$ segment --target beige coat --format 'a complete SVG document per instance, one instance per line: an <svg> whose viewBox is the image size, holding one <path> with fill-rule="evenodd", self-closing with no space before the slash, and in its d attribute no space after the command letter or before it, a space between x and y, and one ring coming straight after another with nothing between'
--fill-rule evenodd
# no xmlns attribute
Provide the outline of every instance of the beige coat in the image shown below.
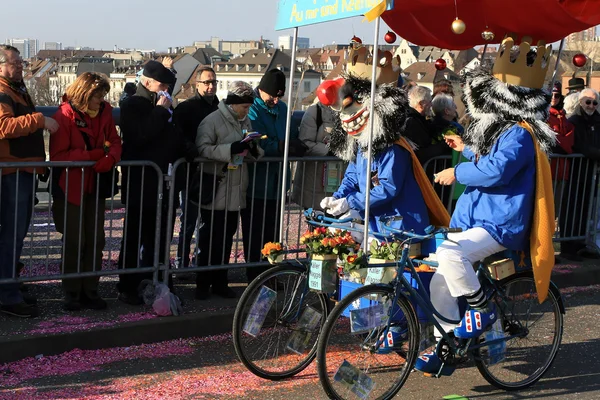
<svg viewBox="0 0 600 400"><path fill-rule="evenodd" d="M198 127L196 139L196 146L201 157L217 161L213 163L204 163L203 173L216 174L223 177L217 189L214 204L203 205L202 208L210 209L214 206L215 210L237 211L246 207L246 193L248 186L248 165L244 163L236 169L228 169L227 166L232 159L230 149L232 143L242 140L244 136L242 132L245 128L249 133L252 129L250 121L247 117L242 121L238 121L224 102L220 102L217 109L203 120ZM255 153L259 158L263 156L264 152L258 145L254 144L256 149ZM257 159L248 152L245 159Z"/></svg>
<svg viewBox="0 0 600 400"><path fill-rule="evenodd" d="M302 118L299 130L299 138L309 148L304 156L308 157L327 156L329 152L327 144L333 123L333 115L330 109L319 104L313 104L306 111ZM308 162L297 162L295 167L294 182L292 193L292 200L304 208L313 208L320 209L319 203L325 196L331 196L332 192L326 193L324 184L325 162ZM344 172L346 164L341 161L334 164L341 170L339 173L340 183ZM317 130L317 107L321 107L322 125Z"/></svg>

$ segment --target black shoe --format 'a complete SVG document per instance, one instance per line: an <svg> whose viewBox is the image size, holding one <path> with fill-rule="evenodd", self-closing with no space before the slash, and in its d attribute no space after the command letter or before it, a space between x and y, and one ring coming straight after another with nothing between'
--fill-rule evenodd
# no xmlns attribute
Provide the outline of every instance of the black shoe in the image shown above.
<svg viewBox="0 0 600 400"><path fill-rule="evenodd" d="M37 299L33 296L29 294L22 293L23 301L28 305L37 305Z"/></svg>
<svg viewBox="0 0 600 400"><path fill-rule="evenodd" d="M213 294L217 295L224 298L228 298L232 299L237 297L237 295L235 291L228 287L222 288L214 288L213 286Z"/></svg>
<svg viewBox="0 0 600 400"><path fill-rule="evenodd" d="M134 294L126 292L121 292L123 293L119 293L118 298L121 302L131 305L142 305L143 301L141 297L136 294Z"/></svg>
<svg viewBox="0 0 600 400"><path fill-rule="evenodd" d="M64 302L63 307L66 311L79 311L83 308L80 302L79 296L74 293L66 293Z"/></svg>
<svg viewBox="0 0 600 400"><path fill-rule="evenodd" d="M584 258L587 259L599 259L600 257L600 255L599 254L588 250L585 250L581 252L580 251L579 255Z"/></svg>
<svg viewBox="0 0 600 400"><path fill-rule="evenodd" d="M568 260L571 261L581 262L585 259L577 254L567 253L560 252L560 257Z"/></svg>
<svg viewBox="0 0 600 400"><path fill-rule="evenodd" d="M96 310L102 310L107 308L107 302L100 297L97 292L92 292L88 294L82 294L80 302L83 308L86 308Z"/></svg>
<svg viewBox="0 0 600 400"><path fill-rule="evenodd" d="M0 311L6 314L23 318L33 318L38 316L39 314L36 306L26 304L24 301L20 303L11 305L0 305Z"/></svg>

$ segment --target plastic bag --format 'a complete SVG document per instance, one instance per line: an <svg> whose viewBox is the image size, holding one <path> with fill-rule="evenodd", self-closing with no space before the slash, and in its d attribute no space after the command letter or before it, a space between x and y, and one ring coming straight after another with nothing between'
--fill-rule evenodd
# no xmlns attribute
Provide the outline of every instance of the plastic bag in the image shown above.
<svg viewBox="0 0 600 400"><path fill-rule="evenodd" d="M170 292L168 286L163 283L158 283L157 285L153 285L151 281L143 281L140 287L141 295L146 305L152 305L153 310L160 316L167 316L172 315L177 316L182 313L182 308L180 300L177 296Z"/></svg>

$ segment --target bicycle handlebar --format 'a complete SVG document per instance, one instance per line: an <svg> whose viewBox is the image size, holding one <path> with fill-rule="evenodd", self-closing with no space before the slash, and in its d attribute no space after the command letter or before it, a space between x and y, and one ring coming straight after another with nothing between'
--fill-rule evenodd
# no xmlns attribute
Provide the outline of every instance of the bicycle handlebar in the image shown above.
<svg viewBox="0 0 600 400"><path fill-rule="evenodd" d="M323 212L314 210L310 208L304 211L304 215L307 220L312 221L318 222L341 223L345 223L352 222L353 218L350 217L341 219L332 218L325 216Z"/></svg>

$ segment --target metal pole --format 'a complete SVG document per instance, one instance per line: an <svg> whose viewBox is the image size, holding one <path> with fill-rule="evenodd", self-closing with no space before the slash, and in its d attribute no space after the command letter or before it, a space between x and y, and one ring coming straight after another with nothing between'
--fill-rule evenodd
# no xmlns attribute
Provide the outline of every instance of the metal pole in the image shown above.
<svg viewBox="0 0 600 400"><path fill-rule="evenodd" d="M488 43L485 43L484 46L481 57L480 61L480 65L482 66L484 62L488 45Z"/></svg>
<svg viewBox="0 0 600 400"><path fill-rule="evenodd" d="M296 52L298 32L298 28L295 26L293 36L291 60L290 71L290 82L289 80L290 87L288 91L288 109L286 123L286 131L284 149L283 168L281 194L281 199L279 226L279 240L283 240L284 228L284 218L286 201L287 187L287 172L291 127L293 92L293 86L296 64Z"/></svg>
<svg viewBox="0 0 600 400"><path fill-rule="evenodd" d="M559 64L565 40L565 38L563 38L560 43L559 48L556 59L556 61L554 69L550 83L550 89L553 87L558 69Z"/></svg>
<svg viewBox="0 0 600 400"><path fill-rule="evenodd" d="M374 127L374 97L376 89L376 75L378 64L378 43L381 17L377 17L375 24L375 31L372 68L371 87L371 93L369 109L370 111L368 137L367 170L367 179L369 181L372 162L372 141L373 139L372 134ZM365 251L368 249L369 215L370 207L370 182L366 182L365 205L365 220L363 246Z"/></svg>

